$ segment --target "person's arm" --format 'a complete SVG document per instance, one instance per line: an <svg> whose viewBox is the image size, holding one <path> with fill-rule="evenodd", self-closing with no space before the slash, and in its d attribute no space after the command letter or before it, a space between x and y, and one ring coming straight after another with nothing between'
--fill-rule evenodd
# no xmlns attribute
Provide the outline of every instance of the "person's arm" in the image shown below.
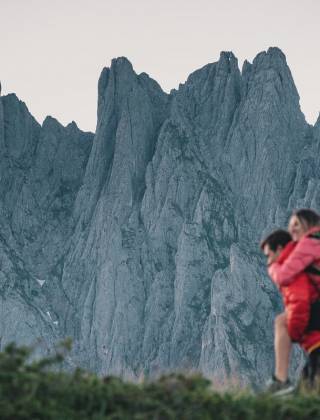
<svg viewBox="0 0 320 420"><path fill-rule="evenodd" d="M280 286L286 286L290 284L294 281L295 276L303 271L312 263L316 260L320 259L320 242L319 240L307 237L303 237L298 243L286 260L281 264L277 261L270 265L268 269L268 272L273 281Z"/></svg>

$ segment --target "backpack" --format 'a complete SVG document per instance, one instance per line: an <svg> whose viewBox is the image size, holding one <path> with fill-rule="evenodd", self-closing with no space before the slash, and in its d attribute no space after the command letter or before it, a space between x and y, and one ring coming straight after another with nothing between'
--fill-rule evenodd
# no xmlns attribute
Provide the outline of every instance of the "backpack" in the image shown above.
<svg viewBox="0 0 320 420"><path fill-rule="evenodd" d="M309 322L307 327L307 331L316 330L320 330L320 285L313 279L310 276L309 279L312 284L317 291L319 296L317 300L313 302L310 306L310 315ZM320 268L316 265L312 264L304 271L308 274L319 276L320 280ZM315 239L320 240L320 230L309 235L308 236Z"/></svg>

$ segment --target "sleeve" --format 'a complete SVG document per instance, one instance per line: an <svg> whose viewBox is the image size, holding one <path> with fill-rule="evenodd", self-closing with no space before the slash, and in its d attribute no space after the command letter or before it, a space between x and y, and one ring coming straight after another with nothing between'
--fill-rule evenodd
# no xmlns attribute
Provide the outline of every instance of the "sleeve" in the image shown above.
<svg viewBox="0 0 320 420"><path fill-rule="evenodd" d="M306 266L307 267L316 260L320 259L320 242L319 240L307 237L305 237L300 240L287 259L281 264L277 261L270 265L268 269L268 273L274 282L281 287L289 285L293 281L295 276L305 270Z"/></svg>
<svg viewBox="0 0 320 420"><path fill-rule="evenodd" d="M287 287L288 297L286 303L287 323L288 333L293 342L300 342L309 322L310 312L310 291L307 276L303 274L296 277L295 281L291 285Z"/></svg>

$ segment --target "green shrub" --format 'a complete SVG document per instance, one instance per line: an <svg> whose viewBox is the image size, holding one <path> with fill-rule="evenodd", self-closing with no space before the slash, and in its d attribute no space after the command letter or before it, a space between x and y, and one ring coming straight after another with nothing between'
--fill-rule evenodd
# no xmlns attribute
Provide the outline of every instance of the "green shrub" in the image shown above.
<svg viewBox="0 0 320 420"><path fill-rule="evenodd" d="M77 368L72 374L55 369L63 360L63 349L71 345L67 342L62 345L53 356L39 360L30 361L32 349L11 344L0 354L0 420L38 419L77 420L85 419L142 420L156 419L202 420L211 419L222 420L237 419L241 420L262 419L278 420L307 419L320 419L320 394L316 392L310 393L303 391L285 399L275 398L269 395L255 395L248 391L223 393L214 391L211 382L199 374L188 375L178 374L165 375L155 381L147 381L137 384L126 382L116 377L110 376L100 378L93 374Z"/></svg>

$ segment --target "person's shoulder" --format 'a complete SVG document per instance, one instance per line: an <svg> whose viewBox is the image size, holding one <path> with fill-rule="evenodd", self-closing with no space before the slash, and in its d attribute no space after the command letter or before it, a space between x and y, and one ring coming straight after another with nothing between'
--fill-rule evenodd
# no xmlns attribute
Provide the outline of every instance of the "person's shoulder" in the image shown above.
<svg viewBox="0 0 320 420"><path fill-rule="evenodd" d="M302 239L306 239L308 238L312 239L316 239L320 241L320 226L316 226L308 230Z"/></svg>
<svg viewBox="0 0 320 420"><path fill-rule="evenodd" d="M290 241L289 243L285 245L285 246L281 252L277 260L277 262L281 264L291 253L297 244L296 242Z"/></svg>
<svg viewBox="0 0 320 420"><path fill-rule="evenodd" d="M316 247L318 249L320 246L320 227L314 227L305 233L305 235L298 241L299 249L303 249L311 247L312 248Z"/></svg>

